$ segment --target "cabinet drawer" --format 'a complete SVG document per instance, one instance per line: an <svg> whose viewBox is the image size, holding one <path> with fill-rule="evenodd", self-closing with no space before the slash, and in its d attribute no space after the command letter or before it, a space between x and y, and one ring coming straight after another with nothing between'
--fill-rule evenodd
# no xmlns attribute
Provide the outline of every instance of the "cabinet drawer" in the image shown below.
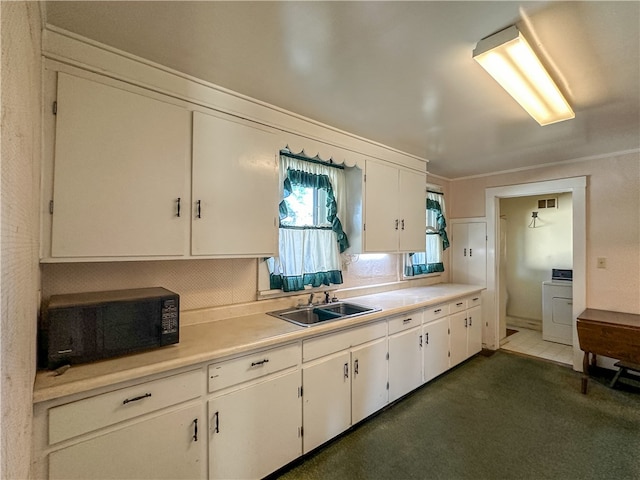
<svg viewBox="0 0 640 480"><path fill-rule="evenodd" d="M52 444L126 420L173 405L198 397L201 393L202 371L196 370L189 372L172 376L99 395L67 404L55 407L49 410L49 443Z"/></svg>
<svg viewBox="0 0 640 480"><path fill-rule="evenodd" d="M457 299L449 304L450 315L451 314L456 313L467 309L467 299Z"/></svg>
<svg viewBox="0 0 640 480"><path fill-rule="evenodd" d="M303 361L305 362L358 345L383 337L387 334L387 322L383 321L367 325L350 329L342 332L325 335L303 341Z"/></svg>
<svg viewBox="0 0 640 480"><path fill-rule="evenodd" d="M423 322L427 323L438 318L444 317L449 314L449 305L440 305L436 306L429 307L424 310L423 317Z"/></svg>
<svg viewBox="0 0 640 480"><path fill-rule="evenodd" d="M395 317L388 320L389 335L409 329L415 327L420 326L422 322L423 312L421 311L415 311L402 316Z"/></svg>
<svg viewBox="0 0 640 480"><path fill-rule="evenodd" d="M479 293L473 296L472 296L467 299L467 304L468 308L472 308L476 306L482 305L482 301L481 294Z"/></svg>
<svg viewBox="0 0 640 480"><path fill-rule="evenodd" d="M208 370L208 389L210 393L222 389L267 375L273 373L298 365L300 361L300 348L298 344L292 344L272 349L209 365Z"/></svg>

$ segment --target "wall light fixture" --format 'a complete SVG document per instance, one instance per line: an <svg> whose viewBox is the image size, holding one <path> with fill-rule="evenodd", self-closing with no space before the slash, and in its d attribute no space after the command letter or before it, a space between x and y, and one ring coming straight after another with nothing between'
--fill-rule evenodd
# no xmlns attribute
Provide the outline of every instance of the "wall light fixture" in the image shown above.
<svg viewBox="0 0 640 480"><path fill-rule="evenodd" d="M542 126L574 118L575 114L570 106L517 27L511 26L478 42L473 52L473 57L517 102Z"/></svg>

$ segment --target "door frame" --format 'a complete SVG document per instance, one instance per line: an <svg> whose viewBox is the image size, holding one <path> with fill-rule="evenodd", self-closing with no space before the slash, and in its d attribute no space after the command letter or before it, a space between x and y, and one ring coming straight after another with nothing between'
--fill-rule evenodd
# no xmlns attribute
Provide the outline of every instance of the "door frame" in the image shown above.
<svg viewBox="0 0 640 480"><path fill-rule="evenodd" d="M499 317L499 266L500 210L499 199L507 198L558 193L572 193L572 205L573 289L572 325L573 331L573 370L582 371L582 353L579 348L576 326L576 318L586 307L586 196L587 176L567 178L506 186L486 188L485 193L487 232L487 272L486 295L483 299L483 305L485 324L488 333L487 346L492 349L498 349L500 340Z"/></svg>

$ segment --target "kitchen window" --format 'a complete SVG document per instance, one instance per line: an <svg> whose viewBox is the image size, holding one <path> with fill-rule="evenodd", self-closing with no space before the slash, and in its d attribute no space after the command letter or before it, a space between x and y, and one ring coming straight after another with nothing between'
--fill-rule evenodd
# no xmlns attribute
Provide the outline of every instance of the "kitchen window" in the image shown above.
<svg viewBox="0 0 640 480"><path fill-rule="evenodd" d="M404 273L405 277L413 277L419 275L425 275L435 273L444 272L443 253L449 246L449 242L446 230L445 206L444 195L440 192L432 190L427 190L426 207L426 232L425 245L426 247L424 252L411 253L405 255L405 266Z"/></svg>
<svg viewBox="0 0 640 480"><path fill-rule="evenodd" d="M280 176L282 188L282 200L279 206L280 221L279 228L279 255L268 259L267 264L270 276L270 289L282 289L286 292L303 290L308 287L326 286L343 283L340 254L349 247L348 235L344 232L340 218L344 218L345 207L344 202L344 167L304 156L291 153L287 148L280 152Z"/></svg>

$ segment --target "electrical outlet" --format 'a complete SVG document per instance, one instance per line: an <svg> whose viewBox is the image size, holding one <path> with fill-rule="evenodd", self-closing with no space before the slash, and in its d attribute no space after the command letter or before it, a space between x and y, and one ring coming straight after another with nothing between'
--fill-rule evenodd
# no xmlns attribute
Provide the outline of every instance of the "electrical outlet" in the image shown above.
<svg viewBox="0 0 640 480"><path fill-rule="evenodd" d="M598 257L597 260L597 268L604 269L606 269L606 258L604 257Z"/></svg>

